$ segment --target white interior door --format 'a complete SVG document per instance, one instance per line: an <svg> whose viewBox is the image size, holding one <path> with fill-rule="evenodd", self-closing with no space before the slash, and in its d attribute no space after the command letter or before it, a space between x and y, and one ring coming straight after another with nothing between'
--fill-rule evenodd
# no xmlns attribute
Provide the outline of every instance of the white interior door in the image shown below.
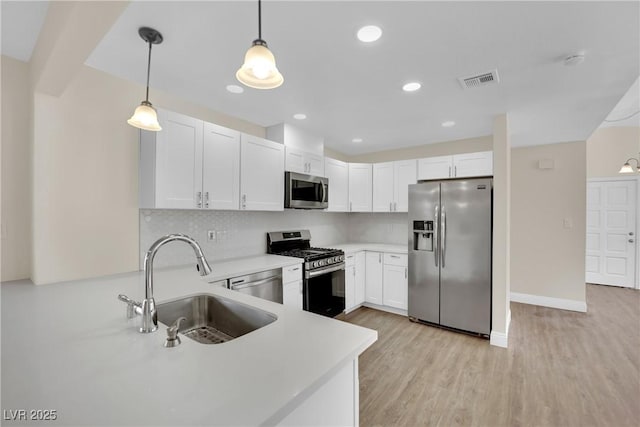
<svg viewBox="0 0 640 427"><path fill-rule="evenodd" d="M586 281L590 283L629 287L635 287L636 255L636 208L637 182L633 180L625 181L590 181L587 185L587 225L586 248Z"/></svg>

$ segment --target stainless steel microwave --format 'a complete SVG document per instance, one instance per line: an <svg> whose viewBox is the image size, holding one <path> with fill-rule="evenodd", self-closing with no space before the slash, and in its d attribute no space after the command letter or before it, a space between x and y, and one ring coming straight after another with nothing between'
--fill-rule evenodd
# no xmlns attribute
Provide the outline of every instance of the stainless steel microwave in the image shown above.
<svg viewBox="0 0 640 427"><path fill-rule="evenodd" d="M285 208L306 209L324 209L328 207L328 178L302 174L293 172L285 172Z"/></svg>

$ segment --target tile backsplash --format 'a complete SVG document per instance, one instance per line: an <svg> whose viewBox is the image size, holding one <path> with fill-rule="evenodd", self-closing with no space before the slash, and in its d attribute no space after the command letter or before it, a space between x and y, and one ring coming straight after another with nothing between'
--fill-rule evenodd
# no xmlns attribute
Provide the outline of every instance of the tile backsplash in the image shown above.
<svg viewBox="0 0 640 427"><path fill-rule="evenodd" d="M140 209L140 267L144 258L144 254L154 241L164 235L174 233L188 234L199 242L207 258L211 261L247 256L266 254L266 232L288 230L309 229L312 237L312 245L321 247L333 244L345 243L350 239L348 213L338 213L302 210L286 210L282 212L216 211L178 210L152 210ZM155 266L169 266L190 264L194 262L193 250L187 245L178 243L169 243L158 252L154 261ZM208 233L212 229L216 237L214 241L208 240Z"/></svg>
<svg viewBox="0 0 640 427"><path fill-rule="evenodd" d="M408 213L350 213L348 216L348 240L351 242L378 243L406 245L408 240Z"/></svg>

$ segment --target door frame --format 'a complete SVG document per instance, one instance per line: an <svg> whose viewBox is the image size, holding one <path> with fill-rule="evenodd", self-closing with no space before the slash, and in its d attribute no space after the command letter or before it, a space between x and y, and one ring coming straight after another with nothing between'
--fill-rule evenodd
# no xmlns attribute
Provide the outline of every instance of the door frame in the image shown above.
<svg viewBox="0 0 640 427"><path fill-rule="evenodd" d="M634 285L635 285L632 289L640 289L640 253L638 243L638 231L640 228L639 224L640 216L640 175L633 175L629 176L599 177L587 178L587 184L593 182L627 181L636 181L636 228L634 232L636 238L634 243L635 245L636 259ZM586 246L585 248L585 258L586 256ZM585 206L585 214L586 212L586 204ZM585 237L586 235L586 227L585 229Z"/></svg>

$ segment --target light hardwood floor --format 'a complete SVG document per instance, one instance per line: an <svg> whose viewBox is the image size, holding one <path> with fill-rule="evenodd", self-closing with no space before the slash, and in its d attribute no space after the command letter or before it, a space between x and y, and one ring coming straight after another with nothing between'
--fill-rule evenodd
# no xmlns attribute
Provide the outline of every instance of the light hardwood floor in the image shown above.
<svg viewBox="0 0 640 427"><path fill-rule="evenodd" d="M636 426L640 426L640 292L634 290L593 285L587 285L588 314L515 303L511 304L512 317L508 349L493 347L485 340L410 322L406 317L364 308L345 316L346 321L378 330L379 340L360 356L360 426L376 426Z"/></svg>

